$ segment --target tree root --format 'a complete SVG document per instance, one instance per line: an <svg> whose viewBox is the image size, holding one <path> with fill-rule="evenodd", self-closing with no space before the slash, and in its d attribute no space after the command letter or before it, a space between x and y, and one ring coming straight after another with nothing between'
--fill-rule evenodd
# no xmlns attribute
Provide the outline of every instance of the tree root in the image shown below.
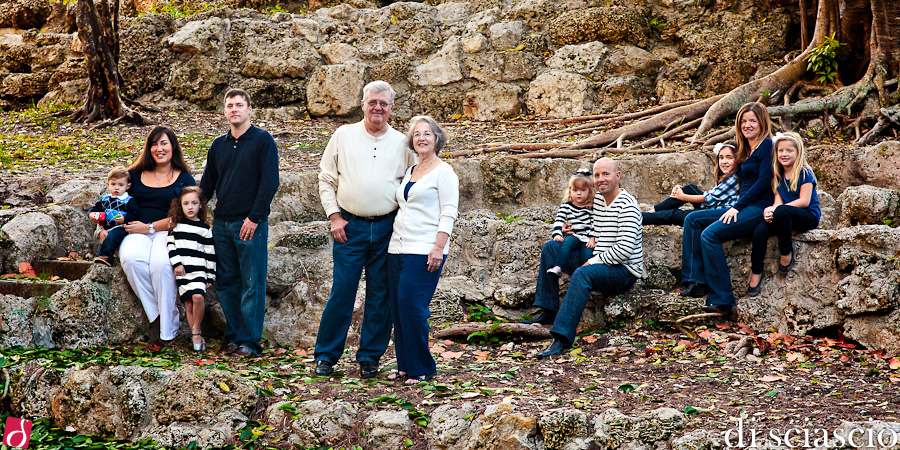
<svg viewBox="0 0 900 450"><path fill-rule="evenodd" d="M697 102L671 109L644 120L608 131L572 144L568 149L578 149L600 147L616 141L622 136L638 137L657 130L665 128L676 122L683 121L692 121L703 116L711 106L725 95L718 95Z"/></svg>
<svg viewBox="0 0 900 450"><path fill-rule="evenodd" d="M710 312L708 313L702 313L694 314L682 317L675 321L675 328L681 333L687 336L692 339L697 335L687 330L682 327L682 323L687 321L703 319L709 318L724 317L723 313Z"/></svg>
<svg viewBox="0 0 900 450"><path fill-rule="evenodd" d="M546 339L552 337L548 329L536 324L506 323L495 324L479 323L460 323L435 332L434 339L443 339L451 337L466 337L474 333L483 332L488 332L488 334L511 334L538 339Z"/></svg>
<svg viewBox="0 0 900 450"><path fill-rule="evenodd" d="M539 139L561 137L579 134L586 134L601 128L612 123L621 122L638 119L664 112L672 109L697 103L697 100L685 100L655 107L642 111L634 113L619 115L592 123L586 124L566 130L550 133L538 136Z"/></svg>
<svg viewBox="0 0 900 450"><path fill-rule="evenodd" d="M882 108L879 119L875 126L864 135L855 141L854 145L862 146L867 145L874 141L881 133L892 125L892 124L900 126L900 105L896 105L889 108Z"/></svg>
<svg viewBox="0 0 900 450"><path fill-rule="evenodd" d="M534 143L530 144L524 143L513 143L492 147L470 150L464 150L445 153L441 156L448 157L453 157L470 156L478 154L483 154L501 152L514 152L533 151L558 148L565 146L567 144L561 143Z"/></svg>
<svg viewBox="0 0 900 450"><path fill-rule="evenodd" d="M629 147L627 150L635 150L645 148L660 141L665 149L664 139L666 139L685 130L693 128L700 124L703 118L699 118L682 125L657 137L646 140L634 146Z"/></svg>

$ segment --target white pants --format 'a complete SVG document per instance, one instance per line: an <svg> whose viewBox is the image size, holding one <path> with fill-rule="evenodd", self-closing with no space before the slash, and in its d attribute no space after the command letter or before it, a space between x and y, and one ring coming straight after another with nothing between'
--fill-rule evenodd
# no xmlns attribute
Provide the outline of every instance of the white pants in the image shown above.
<svg viewBox="0 0 900 450"><path fill-rule="evenodd" d="M167 231L157 231L151 235L141 234L130 234L126 236L119 249L119 255L124 272L132 289L139 298L149 321L153 322L159 316L160 338L167 340L174 339L180 324L179 311L176 305L176 296L177 292L173 269L170 263L167 247Z"/></svg>

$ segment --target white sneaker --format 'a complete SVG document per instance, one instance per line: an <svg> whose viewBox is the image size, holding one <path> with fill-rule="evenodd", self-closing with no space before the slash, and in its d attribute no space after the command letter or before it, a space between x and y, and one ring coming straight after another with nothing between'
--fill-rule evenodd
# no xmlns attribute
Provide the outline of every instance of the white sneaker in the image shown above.
<svg viewBox="0 0 900 450"><path fill-rule="evenodd" d="M555 266L547 270L547 274L553 275L559 278L562 274L561 268L559 266Z"/></svg>

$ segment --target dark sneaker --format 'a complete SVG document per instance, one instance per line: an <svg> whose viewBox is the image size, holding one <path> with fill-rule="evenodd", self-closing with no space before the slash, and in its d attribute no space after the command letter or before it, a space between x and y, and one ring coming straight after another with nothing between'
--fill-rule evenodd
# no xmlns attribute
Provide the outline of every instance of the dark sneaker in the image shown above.
<svg viewBox="0 0 900 450"><path fill-rule="evenodd" d="M333 364L328 361L324 360L317 360L316 363L315 372L314 372L316 376L328 376L332 375L333 371Z"/></svg>

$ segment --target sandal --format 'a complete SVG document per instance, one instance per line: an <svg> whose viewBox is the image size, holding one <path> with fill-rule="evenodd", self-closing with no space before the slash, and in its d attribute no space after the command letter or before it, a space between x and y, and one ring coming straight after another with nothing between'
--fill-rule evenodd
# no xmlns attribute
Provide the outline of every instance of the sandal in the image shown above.
<svg viewBox="0 0 900 450"><path fill-rule="evenodd" d="M201 342L199 343L194 343L193 340L193 336L199 336L202 334L200 333L193 333L191 334L192 338L193 351L198 353L205 352L206 350L206 345L205 340L204 340L201 335Z"/></svg>
<svg viewBox="0 0 900 450"><path fill-rule="evenodd" d="M396 381L406 377L407 373L402 371L398 371L394 373L387 376L386 379L389 381Z"/></svg>
<svg viewBox="0 0 900 450"><path fill-rule="evenodd" d="M435 375L435 373L430 373L432 374L418 376L414 377L409 377L404 383L405 385L410 386L418 385L419 383L424 382L430 381Z"/></svg>

